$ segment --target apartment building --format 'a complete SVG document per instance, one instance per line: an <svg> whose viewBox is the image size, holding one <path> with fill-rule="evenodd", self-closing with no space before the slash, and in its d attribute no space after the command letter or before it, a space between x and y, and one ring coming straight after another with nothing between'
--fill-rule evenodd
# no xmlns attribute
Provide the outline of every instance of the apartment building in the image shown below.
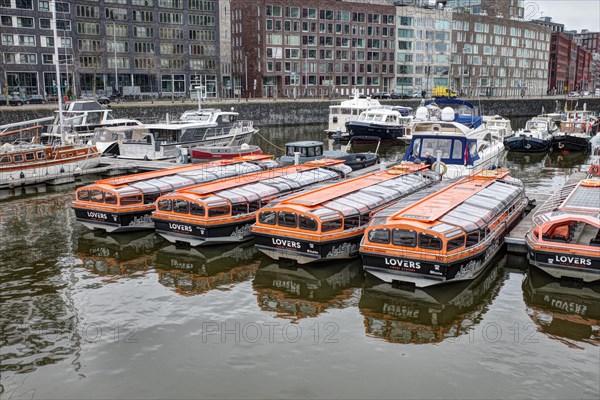
<svg viewBox="0 0 600 400"><path fill-rule="evenodd" d="M446 6L452 8L453 12L473 14L477 15L482 13L491 16L502 16L503 18L512 19L523 20L524 18L529 19L534 16L525 14L524 0L446 0Z"/></svg>
<svg viewBox="0 0 600 400"><path fill-rule="evenodd" d="M60 83L68 93L110 93L117 91L122 94L153 94L188 96L195 86L202 86L208 98L226 95L231 70L227 50L229 46L228 30L219 28L229 26L229 0L70 0L56 2L58 35L60 40L59 63L61 67ZM0 0L1 50L3 54L1 67L10 93L31 94L51 94L55 83L50 1L34 0Z"/></svg>
<svg viewBox="0 0 600 400"><path fill-rule="evenodd" d="M548 66L551 35L551 28L514 19L459 13L453 14L452 49L450 80L456 90L470 96L493 96L546 95L548 88Z"/></svg>

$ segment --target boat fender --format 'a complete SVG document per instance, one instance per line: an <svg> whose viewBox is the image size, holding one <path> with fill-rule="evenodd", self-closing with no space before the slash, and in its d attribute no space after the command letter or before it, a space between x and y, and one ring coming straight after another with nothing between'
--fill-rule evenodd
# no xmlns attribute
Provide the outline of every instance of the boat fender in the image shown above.
<svg viewBox="0 0 600 400"><path fill-rule="evenodd" d="M588 172L589 172L589 174L596 177L600 177L600 164L595 164L597 165L591 165L591 166Z"/></svg>
<svg viewBox="0 0 600 400"><path fill-rule="evenodd" d="M447 165L443 162L439 162L435 161L431 166L431 170L435 171L436 172L439 170L440 175L442 176L446 173L448 169Z"/></svg>
<svg viewBox="0 0 600 400"><path fill-rule="evenodd" d="M565 145L564 144L563 142L559 142L558 144L558 148L561 149L563 149Z"/></svg>

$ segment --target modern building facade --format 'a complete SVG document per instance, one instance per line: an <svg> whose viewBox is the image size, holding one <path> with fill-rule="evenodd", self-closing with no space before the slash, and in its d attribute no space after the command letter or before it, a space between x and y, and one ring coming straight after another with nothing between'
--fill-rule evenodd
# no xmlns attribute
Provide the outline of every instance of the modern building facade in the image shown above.
<svg viewBox="0 0 600 400"><path fill-rule="evenodd" d="M202 86L207 97L224 96L230 78L227 51L221 48L229 48L229 39L225 36L227 29L220 30L220 26L228 26L229 0L70 0L56 2L58 35L60 39L59 62L63 71L59 81L67 93L82 94L118 92L125 95L150 94L188 96L195 86ZM2 67L9 93L51 95L55 83L50 1L43 0L0 0L0 15Z"/></svg>
<svg viewBox="0 0 600 400"><path fill-rule="evenodd" d="M546 95L548 87L548 65L551 35L551 30L546 27L512 19L460 13L454 13L453 18L451 70L450 76L453 88L468 96L491 96Z"/></svg>
<svg viewBox="0 0 600 400"><path fill-rule="evenodd" d="M454 12L473 14L478 15L482 13L493 17L502 16L503 18L523 20L525 16L524 0L448 0L445 4L449 7L451 7Z"/></svg>

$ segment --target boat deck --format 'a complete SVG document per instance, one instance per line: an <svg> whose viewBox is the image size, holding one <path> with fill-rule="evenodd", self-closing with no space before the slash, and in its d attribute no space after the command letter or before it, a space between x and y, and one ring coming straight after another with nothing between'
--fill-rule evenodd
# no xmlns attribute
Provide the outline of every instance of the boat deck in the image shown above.
<svg viewBox="0 0 600 400"><path fill-rule="evenodd" d="M510 253L526 255L527 253L527 246L525 240L525 236L532 226L532 217L534 214L544 203L549 198L551 194L545 193L535 193L527 191L526 192L530 200L535 200L535 206L509 234L504 238L507 245L507 251ZM574 184L587 177L587 172L580 171L571 175L564 185Z"/></svg>

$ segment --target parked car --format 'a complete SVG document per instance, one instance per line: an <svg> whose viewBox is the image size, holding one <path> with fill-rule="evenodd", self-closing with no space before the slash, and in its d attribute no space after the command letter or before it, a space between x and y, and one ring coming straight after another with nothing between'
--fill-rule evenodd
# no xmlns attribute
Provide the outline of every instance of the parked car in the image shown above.
<svg viewBox="0 0 600 400"><path fill-rule="evenodd" d="M109 105L111 101L112 100L108 97L104 96L98 96L96 99L98 102L99 103L103 105Z"/></svg>
<svg viewBox="0 0 600 400"><path fill-rule="evenodd" d="M389 93L387 92L374 92L371 96L371 98L376 99L390 99L391 97Z"/></svg>
<svg viewBox="0 0 600 400"><path fill-rule="evenodd" d="M590 93L588 92L590 91L584 90L581 92L581 96L589 96Z"/></svg>
<svg viewBox="0 0 600 400"><path fill-rule="evenodd" d="M412 98L412 95L410 93L402 92L394 92L392 93L391 94L391 98L394 99L408 99Z"/></svg>
<svg viewBox="0 0 600 400"><path fill-rule="evenodd" d="M600 89L595 89L594 96L599 97L600 97Z"/></svg>
<svg viewBox="0 0 600 400"><path fill-rule="evenodd" d="M8 98L9 104L11 106L21 106L24 104L22 99L12 96ZM6 106L7 98L4 94L0 94L0 105L4 106L5 104Z"/></svg>
<svg viewBox="0 0 600 400"><path fill-rule="evenodd" d="M46 102L46 100L44 96L42 95L32 95L24 98L23 100L25 103L26 104L45 104Z"/></svg>
<svg viewBox="0 0 600 400"><path fill-rule="evenodd" d="M575 91L571 91L568 95L568 97L579 97L579 93Z"/></svg>

